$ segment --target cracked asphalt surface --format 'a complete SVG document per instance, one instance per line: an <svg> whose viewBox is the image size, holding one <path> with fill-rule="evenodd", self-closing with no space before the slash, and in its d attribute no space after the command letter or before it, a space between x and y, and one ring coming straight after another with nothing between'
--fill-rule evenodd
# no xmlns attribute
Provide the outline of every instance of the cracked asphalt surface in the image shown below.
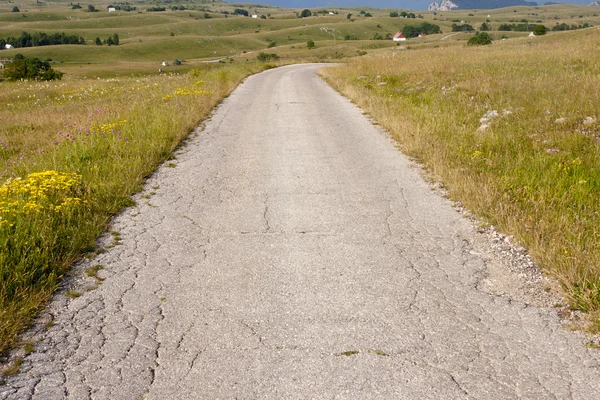
<svg viewBox="0 0 600 400"><path fill-rule="evenodd" d="M0 386L0 399L452 399L572 399L600 399L600 352L585 347L585 336L562 328L555 309L535 306L510 295L495 293L488 277L495 256L479 245L477 228L425 182L420 173L358 109L315 76L319 65L296 65L271 70L247 79L218 109L204 127L178 151L174 169L164 166L151 178L136 204L115 219L112 230L120 232L120 242L113 246L110 234L102 240L107 251L93 260L75 266L75 276L66 284L84 293L74 300L59 292L33 332L37 351L25 357L20 373ZM83 273L84 268L99 264L101 283ZM41 329L51 316L54 326Z"/></svg>

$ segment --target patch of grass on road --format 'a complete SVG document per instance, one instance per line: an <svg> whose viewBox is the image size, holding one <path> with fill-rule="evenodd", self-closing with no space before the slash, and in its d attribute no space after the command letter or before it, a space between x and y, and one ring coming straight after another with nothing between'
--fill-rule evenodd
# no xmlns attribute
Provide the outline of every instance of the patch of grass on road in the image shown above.
<svg viewBox="0 0 600 400"><path fill-rule="evenodd" d="M263 69L259 64L242 66L213 66L184 75L163 75L151 77L60 82L3 82L0 87L1 119L0 132L0 353L13 345L17 336L53 292L73 261L94 250L96 238L106 227L111 217L122 208L131 204L130 196L141 188L144 181L202 119L247 76ZM116 243L120 238L118 234L113 234Z"/></svg>
<svg viewBox="0 0 600 400"><path fill-rule="evenodd" d="M484 48L459 47L391 52L382 57L356 60L345 66L323 69L322 75L392 133L406 153L422 162L434 177L445 183L452 198L460 201L486 221L513 236L527 248L542 268L560 281L572 307L587 312L591 319L590 330L600 331L600 61L596 55L600 42L600 30L593 28L576 32L550 33L544 37L498 41Z"/></svg>

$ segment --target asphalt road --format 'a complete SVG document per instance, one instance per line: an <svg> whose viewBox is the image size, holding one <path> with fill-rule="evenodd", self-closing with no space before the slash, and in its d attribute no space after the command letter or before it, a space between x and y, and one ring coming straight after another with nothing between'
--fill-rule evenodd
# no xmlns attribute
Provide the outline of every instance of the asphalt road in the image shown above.
<svg viewBox="0 0 600 400"><path fill-rule="evenodd" d="M585 347L585 338L562 327L554 309L534 306L512 296L485 289L492 255L478 245L477 230L428 184L386 136L353 106L315 75L318 65L297 65L271 70L248 79L221 105L202 131L180 150L174 165L162 167L151 179L136 205L115 219L113 230L120 232L121 243L110 248L111 236L103 239L108 251L76 269L78 277L68 283L79 290L96 283L80 271L87 266L101 264L102 284L74 300L59 293L48 309L55 325L37 336L36 352L26 357L20 374L0 386L1 399L381 399L600 399L600 352Z"/></svg>

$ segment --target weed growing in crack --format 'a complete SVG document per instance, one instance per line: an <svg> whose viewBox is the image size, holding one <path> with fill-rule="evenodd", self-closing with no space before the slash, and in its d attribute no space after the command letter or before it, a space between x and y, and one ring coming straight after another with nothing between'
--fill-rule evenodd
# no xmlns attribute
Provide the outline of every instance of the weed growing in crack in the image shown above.
<svg viewBox="0 0 600 400"><path fill-rule="evenodd" d="M80 297L82 293L81 292L69 289L65 292L65 296L69 297L70 298L76 298Z"/></svg>
<svg viewBox="0 0 600 400"><path fill-rule="evenodd" d="M87 276L95 279L97 284L98 284L102 283L105 279L98 276L98 272L104 268L102 265L97 265L86 268L85 273Z"/></svg>
<svg viewBox="0 0 600 400"><path fill-rule="evenodd" d="M354 355L359 354L359 351L355 350L351 350L347 351L340 353L340 355L345 356L350 356Z"/></svg>
<svg viewBox="0 0 600 400"><path fill-rule="evenodd" d="M30 340L23 345L23 350L25 355L28 355L32 353L35 349L35 344L33 340Z"/></svg>
<svg viewBox="0 0 600 400"><path fill-rule="evenodd" d="M2 370L2 375L6 377L16 375L20 370L20 366L22 365L23 359L22 357L17 357L19 358L15 358L12 362L11 365Z"/></svg>

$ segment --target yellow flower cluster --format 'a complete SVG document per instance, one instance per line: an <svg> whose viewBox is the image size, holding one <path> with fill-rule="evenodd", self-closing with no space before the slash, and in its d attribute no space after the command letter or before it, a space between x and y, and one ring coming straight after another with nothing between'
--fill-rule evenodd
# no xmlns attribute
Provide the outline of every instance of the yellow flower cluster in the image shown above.
<svg viewBox="0 0 600 400"><path fill-rule="evenodd" d="M40 213L44 211L59 212L66 209L71 209L87 202L80 197L82 192L81 176L74 173L61 173L51 170L28 174L26 178L11 179L0 186L0 227L12 227L18 217Z"/></svg>
<svg viewBox="0 0 600 400"><path fill-rule="evenodd" d="M91 130L95 131L96 132L102 132L107 133L113 130L115 130L119 128L127 122L127 120L121 120L121 121L92 126Z"/></svg>
<svg viewBox="0 0 600 400"><path fill-rule="evenodd" d="M177 96L196 95L208 95L210 92L197 89L183 88L178 88L171 94L166 95L162 98L165 100L168 100L172 98Z"/></svg>

